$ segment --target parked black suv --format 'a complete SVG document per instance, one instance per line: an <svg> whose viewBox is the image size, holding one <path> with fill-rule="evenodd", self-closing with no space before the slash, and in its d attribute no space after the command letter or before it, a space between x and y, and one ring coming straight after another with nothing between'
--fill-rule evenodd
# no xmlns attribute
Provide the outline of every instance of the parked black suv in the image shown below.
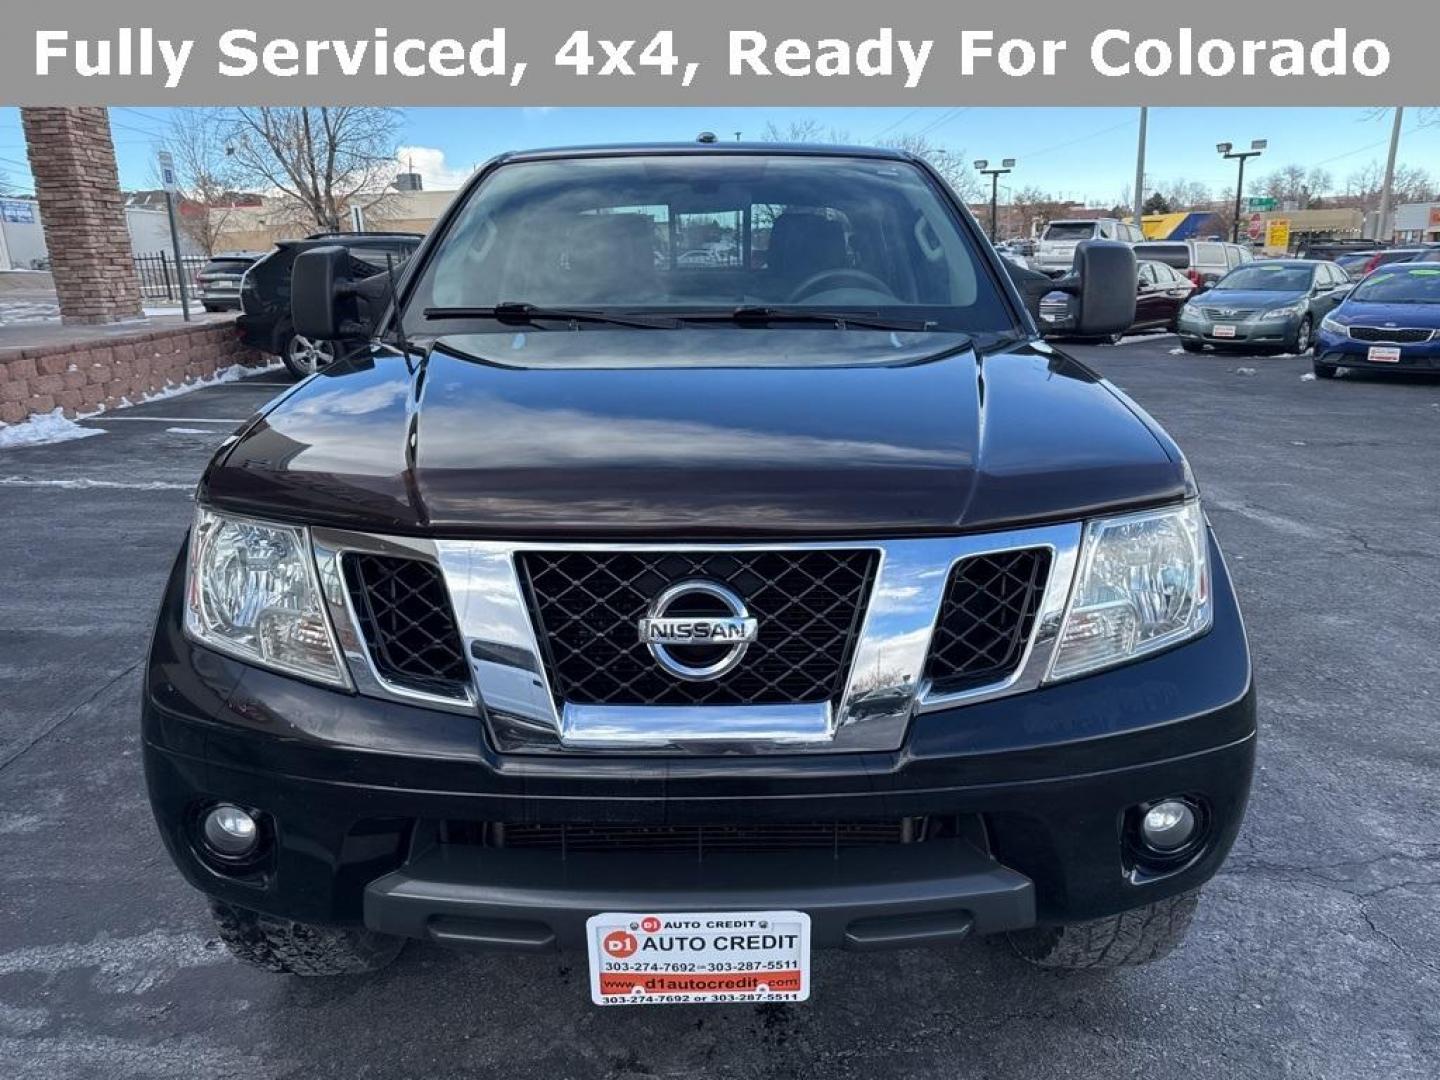
<svg viewBox="0 0 1440 1080"><path fill-rule="evenodd" d="M297 333L291 314L291 280L295 259L304 252L319 247L341 245L351 261L350 274L356 278L386 273L392 268L397 274L419 245L421 234L372 232L366 233L315 233L302 240L279 241L273 251L255 261L244 274L239 293L243 313L237 321L245 343L281 359L292 374L301 379L333 362L338 343Z"/></svg>
<svg viewBox="0 0 1440 1080"><path fill-rule="evenodd" d="M811 945L869 950L1002 934L1037 964L1087 968L1148 961L1174 946L1239 830L1253 767L1256 704L1236 597L1185 460L1167 434L1119 390L1041 339L1006 271L961 203L926 163L899 151L732 144L605 148L504 155L479 172L412 259L394 312L363 326L344 248L314 247L295 261L295 327L308 337L373 339L264 408L216 455L199 486L197 519L169 577L145 676L143 745L152 807L174 862L211 900L222 938L236 955L269 970L318 975L369 970L391 959L407 937L494 949L585 949L596 1002L798 1000L809 994ZM1128 245L1091 240L1060 287L1076 294L1077 333L1107 335L1133 322L1136 268ZM720 255L701 266L680 257L704 246Z"/></svg>
<svg viewBox="0 0 1440 1080"><path fill-rule="evenodd" d="M226 252L213 254L195 278L201 304L206 312L217 312L241 309L240 292L241 282L247 270L263 255L259 252Z"/></svg>

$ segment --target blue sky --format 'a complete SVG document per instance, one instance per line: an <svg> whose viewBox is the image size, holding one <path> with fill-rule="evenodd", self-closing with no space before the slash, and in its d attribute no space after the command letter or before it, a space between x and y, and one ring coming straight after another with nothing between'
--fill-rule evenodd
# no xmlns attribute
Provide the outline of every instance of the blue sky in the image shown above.
<svg viewBox="0 0 1440 1080"><path fill-rule="evenodd" d="M1137 110L1130 108L654 108L477 108L407 108L402 139L430 188L453 188L476 164L504 149L612 141L687 140L703 129L725 138L758 136L770 121L782 126L811 118L862 143L893 135L924 132L933 142L971 158L1017 157L1015 186L1034 186L1078 201L1109 204L1133 181ZM1269 138L1268 154L1250 167L1261 173L1284 165L1323 166L1340 182L1355 169L1383 158L1391 118L1360 108L1151 108L1147 176L1152 184L1182 178L1204 183L1218 191L1233 182L1234 166L1217 158L1215 142ZM123 187L151 186L153 152L171 109L116 108L111 117ZM1423 126L1415 112L1407 113L1400 161L1440 174L1440 122ZM0 167L14 188L25 189L30 183L17 108L0 107Z"/></svg>

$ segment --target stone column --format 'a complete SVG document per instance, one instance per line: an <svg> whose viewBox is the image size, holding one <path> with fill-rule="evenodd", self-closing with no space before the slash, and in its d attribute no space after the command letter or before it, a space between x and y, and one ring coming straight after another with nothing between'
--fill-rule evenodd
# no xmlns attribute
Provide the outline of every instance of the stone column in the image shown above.
<svg viewBox="0 0 1440 1080"><path fill-rule="evenodd" d="M66 323L94 324L141 318L143 314L106 109L102 107L25 107L20 110L62 319Z"/></svg>

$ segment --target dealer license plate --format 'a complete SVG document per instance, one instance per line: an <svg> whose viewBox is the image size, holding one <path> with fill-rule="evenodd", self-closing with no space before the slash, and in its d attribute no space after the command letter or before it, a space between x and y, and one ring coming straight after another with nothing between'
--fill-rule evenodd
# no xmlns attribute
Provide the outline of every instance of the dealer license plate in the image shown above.
<svg viewBox="0 0 1440 1080"><path fill-rule="evenodd" d="M1232 338L1236 337L1237 331L1236 326L1229 324L1215 324L1212 329L1212 336L1219 338Z"/></svg>
<svg viewBox="0 0 1440 1080"><path fill-rule="evenodd" d="M1371 346L1367 353L1367 359L1373 362L1392 363L1399 363L1401 358L1401 350L1397 347Z"/></svg>
<svg viewBox="0 0 1440 1080"><path fill-rule="evenodd" d="M807 914L794 911L712 913L602 913L586 921L592 1001L599 1005L624 1005L690 1003L794 1002L808 1000L810 977L810 920Z"/></svg>

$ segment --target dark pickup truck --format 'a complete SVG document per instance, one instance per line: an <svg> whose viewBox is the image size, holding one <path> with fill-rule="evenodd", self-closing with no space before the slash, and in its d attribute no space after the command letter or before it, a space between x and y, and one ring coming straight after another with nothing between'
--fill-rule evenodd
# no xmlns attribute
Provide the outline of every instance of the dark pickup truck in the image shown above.
<svg viewBox="0 0 1440 1080"><path fill-rule="evenodd" d="M298 333L359 344L253 416L219 451L199 484L197 515L163 597L144 684L144 750L151 801L167 847L186 879L209 896L224 941L238 957L273 971L315 975L369 971L393 958L407 938L494 949L581 951L596 1003L804 1000L813 946L871 950L1004 934L1021 956L1045 966L1090 967L1146 962L1175 946L1239 830L1254 766L1255 702L1248 649L1233 589L1184 457L1158 425L1114 386L1041 340L1024 300L963 205L926 163L899 151L700 143L507 154L480 170L409 262L382 315L340 247L319 247L296 258L292 311ZM1135 260L1125 244L1082 244L1073 276L1043 286L1073 293L1077 333L1105 336L1133 321Z"/></svg>

